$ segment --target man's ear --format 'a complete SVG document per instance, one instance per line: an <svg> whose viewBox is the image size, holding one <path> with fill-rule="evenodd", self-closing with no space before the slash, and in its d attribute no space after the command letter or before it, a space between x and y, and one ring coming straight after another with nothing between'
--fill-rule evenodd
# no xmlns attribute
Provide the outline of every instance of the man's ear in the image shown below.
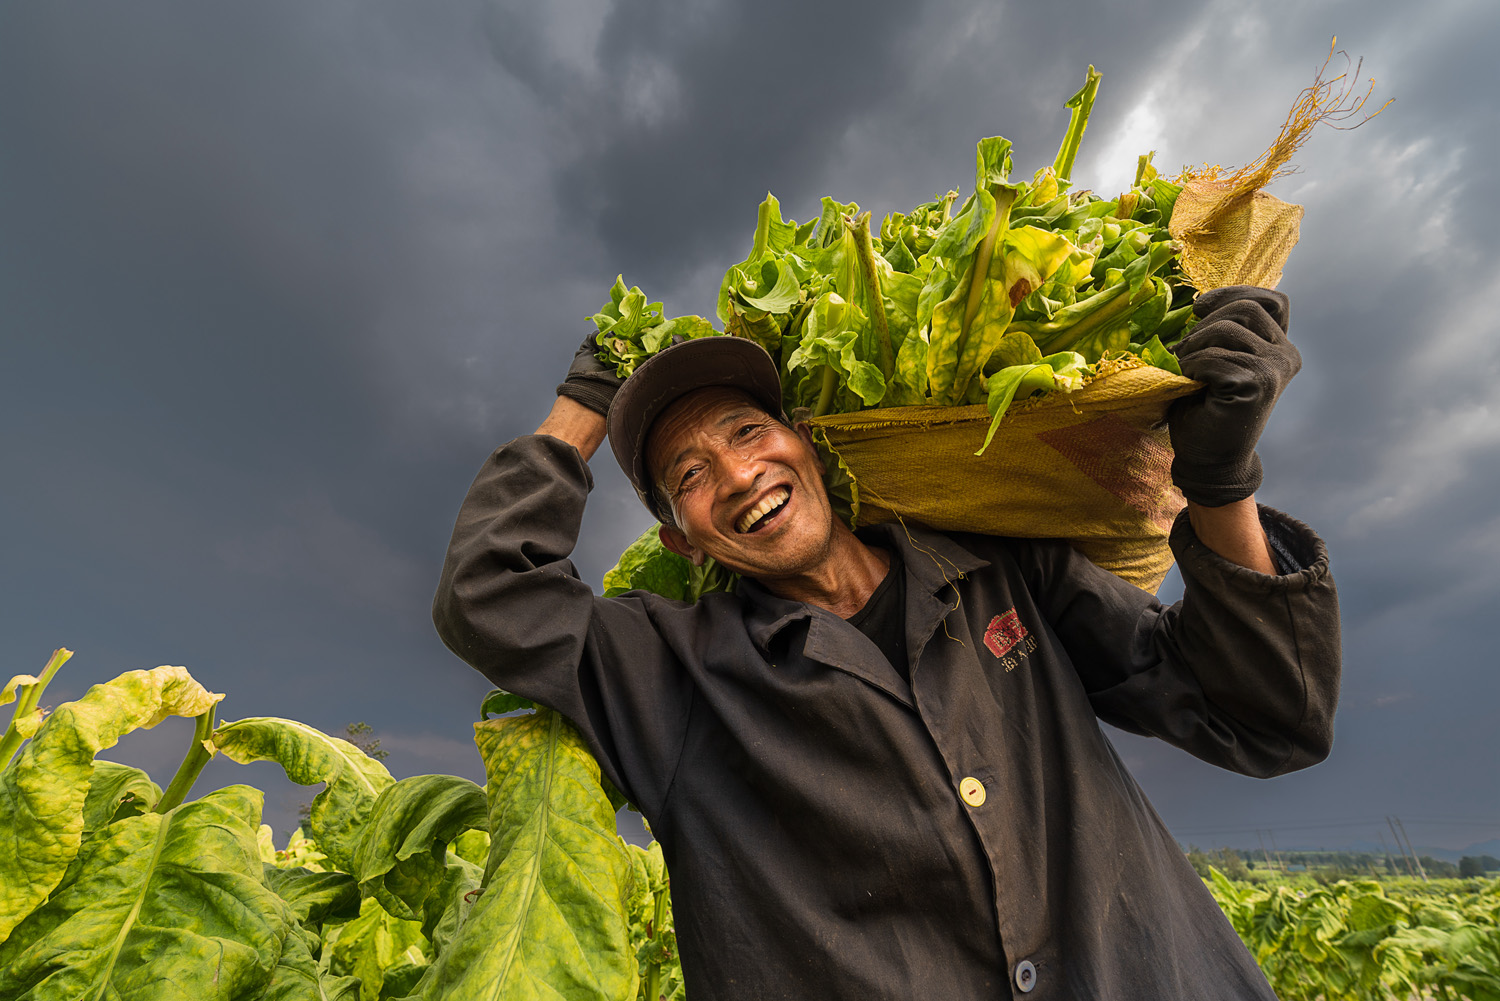
<svg viewBox="0 0 1500 1001"><path fill-rule="evenodd" d="M688 560L695 566L702 566L705 561L707 555L690 543L685 535L679 528L663 524L659 526L658 532L660 541L667 549Z"/></svg>
<svg viewBox="0 0 1500 1001"><path fill-rule="evenodd" d="M813 436L813 432L809 423L805 421L797 421L794 425L794 431L803 441L812 453L820 468L826 476L827 470Z"/></svg>

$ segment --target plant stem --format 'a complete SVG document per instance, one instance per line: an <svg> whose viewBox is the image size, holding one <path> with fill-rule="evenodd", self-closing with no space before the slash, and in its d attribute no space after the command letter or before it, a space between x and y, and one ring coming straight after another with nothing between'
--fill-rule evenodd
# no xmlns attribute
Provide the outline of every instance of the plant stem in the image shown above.
<svg viewBox="0 0 1500 1001"><path fill-rule="evenodd" d="M813 416L818 417L825 415L831 409L834 396L838 383L838 372L831 366L824 366L822 385Z"/></svg>
<svg viewBox="0 0 1500 1001"><path fill-rule="evenodd" d="M21 689L11 720L0 742L0 770L7 766L25 740L17 728L17 722L32 714L46 688L63 664L71 658L73 652L65 648L58 648L53 653L37 682Z"/></svg>
<svg viewBox="0 0 1500 1001"><path fill-rule="evenodd" d="M25 739L16 728L16 720L22 717L18 708L0 741L0 769L6 768Z"/></svg>
<svg viewBox="0 0 1500 1001"><path fill-rule="evenodd" d="M941 204L941 214L943 223L948 222L952 216L952 208L957 198L958 192L955 190L950 190L943 198Z"/></svg>
<svg viewBox="0 0 1500 1001"><path fill-rule="evenodd" d="M42 674L34 685L28 686L18 700L17 712L23 714L34 710L47 686L64 663L70 659L74 652L64 648L60 648L54 651Z"/></svg>
<svg viewBox="0 0 1500 1001"><path fill-rule="evenodd" d="M1090 65L1084 87L1065 104L1072 112L1068 129L1053 165L1054 172L1060 184L1070 181L1075 160L1098 90L1101 75Z"/></svg>
<svg viewBox="0 0 1500 1001"><path fill-rule="evenodd" d="M207 710L196 718L192 743L182 763L154 809L158 814L167 812L181 804L212 755L205 745L213 730L214 705Z"/></svg>
<svg viewBox="0 0 1500 1001"><path fill-rule="evenodd" d="M853 223L854 240L866 291L868 315L876 333L879 365L884 378L888 385L893 375L895 355L884 307L883 293L878 272L874 260L874 253L870 232L870 214L867 210Z"/></svg>
<svg viewBox="0 0 1500 1001"><path fill-rule="evenodd" d="M747 260L753 262L760 259L765 253L768 243L770 223L770 215L774 200L768 192L767 198L759 206L757 218L757 224L754 236L751 254Z"/></svg>
<svg viewBox="0 0 1500 1001"><path fill-rule="evenodd" d="M646 988L644 995L647 1001L660 1001L660 985L661 969L664 950L660 949L664 925L668 914L668 895L667 882L664 880L662 885L656 888L654 895L654 912L651 928L652 936L659 948L656 954L657 958L650 964L646 977Z"/></svg>

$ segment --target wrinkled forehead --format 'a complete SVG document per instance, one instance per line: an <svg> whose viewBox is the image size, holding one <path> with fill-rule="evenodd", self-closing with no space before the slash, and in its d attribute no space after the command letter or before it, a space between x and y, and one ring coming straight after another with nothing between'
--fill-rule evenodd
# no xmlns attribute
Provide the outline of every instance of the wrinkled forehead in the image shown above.
<svg viewBox="0 0 1500 1001"><path fill-rule="evenodd" d="M653 481L659 480L667 464L702 431L710 431L722 424L728 424L747 415L770 416L767 411L746 392L728 387L709 387L688 393L672 403L654 422L647 435L645 445L646 468Z"/></svg>

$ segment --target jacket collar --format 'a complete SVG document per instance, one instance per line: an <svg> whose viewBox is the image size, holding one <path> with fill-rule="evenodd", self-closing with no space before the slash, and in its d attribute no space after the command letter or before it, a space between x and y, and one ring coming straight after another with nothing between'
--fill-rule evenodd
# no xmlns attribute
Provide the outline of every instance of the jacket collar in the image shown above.
<svg viewBox="0 0 1500 1001"><path fill-rule="evenodd" d="M746 627L753 643L765 654L778 634L796 622L808 622L802 653L809 658L855 675L911 705L910 690L868 639L831 612L809 604L778 597L753 580L741 578L736 591L745 602ZM907 577L907 640L910 666L915 669L922 649L952 605L937 595L973 570L990 565L947 536L920 525L889 523L861 528L857 534L866 543L897 551Z"/></svg>

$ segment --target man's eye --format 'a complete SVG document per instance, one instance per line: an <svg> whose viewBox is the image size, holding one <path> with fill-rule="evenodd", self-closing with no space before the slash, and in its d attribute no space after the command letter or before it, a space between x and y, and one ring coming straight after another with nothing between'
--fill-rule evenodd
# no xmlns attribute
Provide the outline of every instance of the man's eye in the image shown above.
<svg viewBox="0 0 1500 1001"><path fill-rule="evenodd" d="M691 481L695 479L700 471L699 467L692 467L685 471L680 478L678 486L679 491L688 486Z"/></svg>
<svg viewBox="0 0 1500 1001"><path fill-rule="evenodd" d="M759 429L759 425L755 424L747 424L740 427L736 432L736 438L742 438Z"/></svg>

